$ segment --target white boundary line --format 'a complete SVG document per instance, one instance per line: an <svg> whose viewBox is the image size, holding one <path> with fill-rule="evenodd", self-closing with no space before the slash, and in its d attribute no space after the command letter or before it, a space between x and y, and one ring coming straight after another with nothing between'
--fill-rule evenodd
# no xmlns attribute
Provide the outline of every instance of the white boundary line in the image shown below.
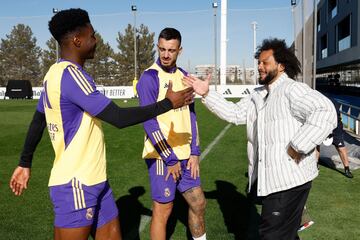
<svg viewBox="0 0 360 240"><path fill-rule="evenodd" d="M206 148L203 153L202 153L200 157L200 161L202 161L212 149L224 135L231 126L231 124L228 124L220 133Z"/></svg>
<svg viewBox="0 0 360 240"><path fill-rule="evenodd" d="M232 124L228 124L219 134L206 148L200 157L200 161L202 161L212 149L219 141L225 134ZM139 235L145 228L149 223L151 221L151 217L145 215L141 215L141 218L139 228Z"/></svg>

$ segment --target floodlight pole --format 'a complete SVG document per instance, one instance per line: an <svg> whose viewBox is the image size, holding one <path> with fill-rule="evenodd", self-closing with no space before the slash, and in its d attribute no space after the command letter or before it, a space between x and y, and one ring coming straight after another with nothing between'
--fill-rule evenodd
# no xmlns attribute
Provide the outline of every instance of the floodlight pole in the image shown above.
<svg viewBox="0 0 360 240"><path fill-rule="evenodd" d="M55 43L56 47L56 61L54 62L57 62L59 58L59 45L56 39L55 40L56 45ZM56 8L53 8L52 10L54 15L55 14L59 12L60 11Z"/></svg>
<svg viewBox="0 0 360 240"><path fill-rule="evenodd" d="M220 85L226 85L227 67L227 17L227 0L221 0L221 24L220 43Z"/></svg>
<svg viewBox="0 0 360 240"><path fill-rule="evenodd" d="M214 10L214 70L213 74L215 87L215 91L217 91L217 83L218 79L217 72L217 11L218 3L213 1L212 6Z"/></svg>
<svg viewBox="0 0 360 240"><path fill-rule="evenodd" d="M134 79L136 82L137 78L137 49L136 32L136 13L137 9L136 5L132 5L131 8L132 11L134 15L134 24L133 28L134 34Z"/></svg>
<svg viewBox="0 0 360 240"><path fill-rule="evenodd" d="M313 89L316 89L316 72L317 52L317 0L314 0L314 25L313 30L314 28L313 39Z"/></svg>
<svg viewBox="0 0 360 240"><path fill-rule="evenodd" d="M253 30L253 59L254 75L254 82L257 86L258 83L257 74L257 60L255 59L256 49L256 37L257 23L258 22L254 21L250 24L252 24ZM246 73L247 72L243 73L246 74Z"/></svg>
<svg viewBox="0 0 360 240"><path fill-rule="evenodd" d="M306 25L305 8L305 2L306 1L302 0L302 21L303 29L302 34L303 32L302 39L302 82L305 83L306 83L305 79L306 75L306 59L305 61L306 55Z"/></svg>
<svg viewBox="0 0 360 240"><path fill-rule="evenodd" d="M292 8L291 8L293 19L293 23L294 39L294 53L295 53L297 49L296 46L296 23L295 14L296 0L291 0L291 4Z"/></svg>

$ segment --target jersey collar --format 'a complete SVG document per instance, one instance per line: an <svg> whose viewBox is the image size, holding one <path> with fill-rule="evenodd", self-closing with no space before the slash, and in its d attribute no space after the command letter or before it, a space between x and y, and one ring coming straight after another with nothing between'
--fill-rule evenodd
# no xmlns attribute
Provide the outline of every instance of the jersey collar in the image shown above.
<svg viewBox="0 0 360 240"><path fill-rule="evenodd" d="M177 68L176 64L175 66L170 68L167 68L163 66L162 65L159 57L156 62L157 65L162 68L165 72L170 73L175 73L177 69Z"/></svg>

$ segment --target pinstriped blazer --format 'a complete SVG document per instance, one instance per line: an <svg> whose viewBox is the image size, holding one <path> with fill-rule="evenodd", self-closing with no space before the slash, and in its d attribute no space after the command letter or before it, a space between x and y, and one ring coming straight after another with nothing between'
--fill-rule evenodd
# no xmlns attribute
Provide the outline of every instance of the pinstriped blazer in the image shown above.
<svg viewBox="0 0 360 240"><path fill-rule="evenodd" d="M249 190L256 179L258 180L257 191L258 196L266 196L272 193L289 189L303 184L312 180L318 175L317 162L314 149L329 135L336 126L336 111L330 100L317 91L304 84L291 79L284 73L270 85L256 88L253 93L236 103L230 102L223 98L221 94L212 91L202 100L206 107L222 119L237 125L246 123L247 129L247 151L249 163L248 169L249 175ZM289 145L304 155L302 159L298 165L286 152Z"/></svg>

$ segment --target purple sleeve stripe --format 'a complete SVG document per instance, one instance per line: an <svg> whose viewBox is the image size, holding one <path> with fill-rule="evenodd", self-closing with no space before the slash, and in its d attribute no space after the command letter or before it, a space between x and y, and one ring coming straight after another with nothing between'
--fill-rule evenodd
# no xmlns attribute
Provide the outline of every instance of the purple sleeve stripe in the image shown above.
<svg viewBox="0 0 360 240"><path fill-rule="evenodd" d="M79 73L78 71L73 68L75 67L69 67L68 69L70 74L71 74L72 77L83 92L87 95L88 95L92 92L83 80L82 81L80 75L79 77Z"/></svg>
<svg viewBox="0 0 360 240"><path fill-rule="evenodd" d="M76 68L74 68L75 72L79 78L80 82L91 92L89 93L94 92L94 88L92 86L89 82L88 80L80 70Z"/></svg>
<svg viewBox="0 0 360 240"><path fill-rule="evenodd" d="M40 97L40 98L37 105L37 111L42 112L40 113L44 113L44 91L42 91Z"/></svg>
<svg viewBox="0 0 360 240"><path fill-rule="evenodd" d="M200 151L199 146L200 144L199 135L197 123L195 109L195 105L193 102L190 106L189 104L190 111L191 127L192 136L191 147L191 154L194 155L200 155Z"/></svg>
<svg viewBox="0 0 360 240"><path fill-rule="evenodd" d="M46 104L45 98L43 98L42 101L43 106L46 107L47 107Z"/></svg>
<svg viewBox="0 0 360 240"><path fill-rule="evenodd" d="M162 152L166 158L170 156L171 153L166 144L161 137L160 131L157 131L153 133L154 137L157 141L157 144L162 148Z"/></svg>
<svg viewBox="0 0 360 240"><path fill-rule="evenodd" d="M50 102L47 95L47 81L45 81L44 86L44 90L45 92L43 100L44 98L44 104L47 108L52 109Z"/></svg>
<svg viewBox="0 0 360 240"><path fill-rule="evenodd" d="M83 91L85 95L89 95L90 93L91 92L87 89L86 88L79 80L75 73L75 71L70 67L68 68L69 72L74 80L82 91Z"/></svg>
<svg viewBox="0 0 360 240"><path fill-rule="evenodd" d="M153 132L152 134L154 139L155 139L155 144L158 145L161 151L161 153L164 153L165 149L165 147L161 144L160 140L161 141L158 137L159 136L155 133L157 132Z"/></svg>
<svg viewBox="0 0 360 240"><path fill-rule="evenodd" d="M74 70L74 71L78 77L79 81L82 82L85 87L91 92L95 91L94 90L92 86L88 81L84 75L79 69L72 66L71 66Z"/></svg>
<svg viewBox="0 0 360 240"><path fill-rule="evenodd" d="M157 99L159 91L159 80L157 74L158 74L157 70L151 69L144 71L140 78L136 88L139 96L140 104L142 106L146 105L151 104L157 101Z"/></svg>
<svg viewBox="0 0 360 240"><path fill-rule="evenodd" d="M98 91L96 90L88 94L87 95L87 91L84 91L84 86L78 83L71 73L72 69L69 68L65 69L62 77L61 86L61 95L64 101L67 101L75 104L82 108L84 111L88 112L91 116L95 116L105 108L111 101Z"/></svg>
<svg viewBox="0 0 360 240"><path fill-rule="evenodd" d="M76 70L80 77L80 81L81 79L85 86L86 85L90 90L90 92L94 92L95 89L93 87L90 83L89 81L80 70L76 69Z"/></svg>
<svg viewBox="0 0 360 240"><path fill-rule="evenodd" d="M161 151L166 158L169 157L169 156L171 153L167 147L166 146L166 145L161 138L160 133L159 135L159 131L156 131L152 133L153 136L156 141L156 143L159 147L161 150Z"/></svg>
<svg viewBox="0 0 360 240"><path fill-rule="evenodd" d="M164 146L165 151L169 156L171 153L170 149L169 151L169 146L164 138L163 136L162 138L162 132L161 134L160 130L157 130L155 133L158 137L160 143Z"/></svg>

